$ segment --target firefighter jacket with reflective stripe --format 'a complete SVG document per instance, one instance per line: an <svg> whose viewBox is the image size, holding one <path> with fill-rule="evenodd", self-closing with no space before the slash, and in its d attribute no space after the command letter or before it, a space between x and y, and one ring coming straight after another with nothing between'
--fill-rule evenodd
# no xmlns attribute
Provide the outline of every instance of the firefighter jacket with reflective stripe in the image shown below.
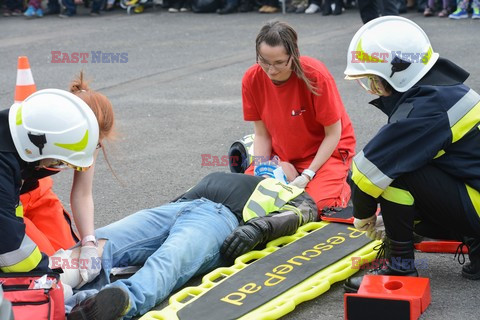
<svg viewBox="0 0 480 320"><path fill-rule="evenodd" d="M249 221L254 221L261 218L268 223L269 234L266 238L271 238L293 234L299 226L318 219L317 207L314 201L304 190L283 185L279 188L278 184L282 185L276 180L236 173L216 172L208 175L183 195L179 197L177 201L185 201L205 198L217 203L221 203L230 209L236 216L242 225L244 221L244 210L256 200L256 205L252 205L248 210ZM256 190L258 196L254 196Z"/></svg>
<svg viewBox="0 0 480 320"><path fill-rule="evenodd" d="M20 191L22 187L22 173L26 163L19 158L12 141L8 123L8 110L0 111L0 234L3 238L0 242L0 270L3 272L24 272L32 270L36 268L40 271L48 271L48 261L45 255L41 254L37 246L25 233L25 225L23 222L23 209L19 201Z"/></svg>
<svg viewBox="0 0 480 320"><path fill-rule="evenodd" d="M353 176L352 200L354 205L354 217L365 218L374 214L376 209L376 197L388 195L391 182L404 174L421 168L427 164L432 164L453 177L465 182L469 197L468 201L472 201L477 212L480 213L480 146L480 95L462 83L447 85L430 85L424 84L416 86L404 93L397 93L392 104L385 103L379 107L389 116L388 121L358 155L354 157L352 168ZM388 98L381 101L388 102Z"/></svg>

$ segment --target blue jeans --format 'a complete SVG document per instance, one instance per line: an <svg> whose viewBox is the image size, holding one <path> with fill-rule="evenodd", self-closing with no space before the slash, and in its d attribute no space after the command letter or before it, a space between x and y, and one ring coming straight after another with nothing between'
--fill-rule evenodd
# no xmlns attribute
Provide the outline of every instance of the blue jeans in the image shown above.
<svg viewBox="0 0 480 320"><path fill-rule="evenodd" d="M170 203L156 208L143 210L105 227L96 230L96 239L107 239L102 256L102 273L92 282L86 285L72 297L66 300L66 312L69 313L74 305L88 297L94 295L104 286L117 286L128 292L130 300L130 308L125 318L146 313L163 300L173 291L179 288L194 276L206 273L225 264L220 255L219 250L224 240L238 225L238 219L229 209L222 205L206 199L200 199L186 202ZM111 267L143 265L141 269L129 278L115 281L110 283L109 278Z"/></svg>

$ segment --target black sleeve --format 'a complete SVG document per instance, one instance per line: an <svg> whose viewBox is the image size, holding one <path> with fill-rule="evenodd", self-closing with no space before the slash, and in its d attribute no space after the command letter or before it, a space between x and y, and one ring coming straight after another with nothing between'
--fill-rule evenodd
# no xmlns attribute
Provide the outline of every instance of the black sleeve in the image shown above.
<svg viewBox="0 0 480 320"><path fill-rule="evenodd" d="M49 260L48 256L44 253L42 251L42 258L41 260L37 266L32 272L35 271L49 273L53 272L54 271L50 269L48 265L49 265Z"/></svg>
<svg viewBox="0 0 480 320"><path fill-rule="evenodd" d="M0 242L0 254L12 251L19 248L25 233L25 225L22 218L15 216L16 208L19 202L19 192L21 183L20 170L16 159L13 153L8 153L0 152L0 233L3 239Z"/></svg>
<svg viewBox="0 0 480 320"><path fill-rule="evenodd" d="M358 219L364 219L370 217L376 213L377 209L377 201L375 198L364 192L356 185L352 183L351 188L351 198L353 206L353 216Z"/></svg>
<svg viewBox="0 0 480 320"><path fill-rule="evenodd" d="M7 253L16 250L20 247L25 235L25 225L22 218L16 216L16 208L19 202L19 195L21 183L21 177L20 168L14 154L6 152L0 152L0 234L3 238L0 242L0 254ZM48 267L48 256L42 253L42 259L34 270L45 272L51 271Z"/></svg>
<svg viewBox="0 0 480 320"><path fill-rule="evenodd" d="M230 209L237 217L242 217L243 208L258 184L263 178L238 173L217 172L209 174L205 177L197 184L185 193L181 198L185 200L193 200L203 198L205 198L217 203L221 203Z"/></svg>

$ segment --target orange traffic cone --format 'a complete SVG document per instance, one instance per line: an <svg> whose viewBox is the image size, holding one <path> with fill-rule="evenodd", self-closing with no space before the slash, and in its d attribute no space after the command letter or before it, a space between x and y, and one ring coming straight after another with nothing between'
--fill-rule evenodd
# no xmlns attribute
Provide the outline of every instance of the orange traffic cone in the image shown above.
<svg viewBox="0 0 480 320"><path fill-rule="evenodd" d="M26 56L19 56L18 58L17 75L15 93L15 98L14 96L15 103L20 103L24 101L27 97L36 91L36 87L30 67L28 59Z"/></svg>

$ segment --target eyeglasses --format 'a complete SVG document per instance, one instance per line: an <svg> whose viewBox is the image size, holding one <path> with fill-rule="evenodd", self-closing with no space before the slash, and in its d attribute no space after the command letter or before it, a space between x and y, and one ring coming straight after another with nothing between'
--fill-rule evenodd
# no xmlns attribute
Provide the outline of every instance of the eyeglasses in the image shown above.
<svg viewBox="0 0 480 320"><path fill-rule="evenodd" d="M373 75L369 75L364 77L355 79L357 80L357 81L368 93L378 95L384 95L385 91L380 79L377 76Z"/></svg>
<svg viewBox="0 0 480 320"><path fill-rule="evenodd" d="M278 62L271 64L266 61L262 56L258 55L257 62L261 67L267 70L269 70L271 66L272 67L278 71L282 71L286 69L287 69L287 67L291 58L291 55L286 62L284 61Z"/></svg>

